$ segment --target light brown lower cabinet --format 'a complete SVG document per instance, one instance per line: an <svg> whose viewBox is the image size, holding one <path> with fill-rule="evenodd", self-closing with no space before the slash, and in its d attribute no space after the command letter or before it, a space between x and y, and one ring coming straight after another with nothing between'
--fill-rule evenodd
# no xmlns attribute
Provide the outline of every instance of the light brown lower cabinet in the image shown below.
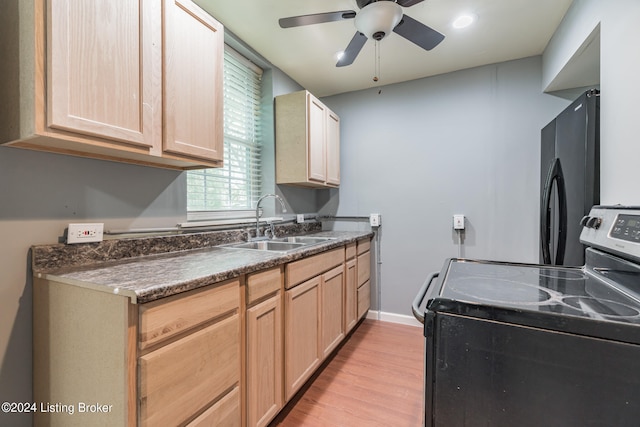
<svg viewBox="0 0 640 427"><path fill-rule="evenodd" d="M235 314L139 358L140 385L139 389L140 409L140 425L145 426L168 425L180 425L227 394L227 390L238 387L240 377L239 362L240 353L239 314ZM239 407L236 416L239 424L240 416Z"/></svg>
<svg viewBox="0 0 640 427"><path fill-rule="evenodd" d="M357 309L358 305L357 296L357 260L353 258L347 260L345 264L345 287L344 310L344 323L345 333L348 333L358 323L358 316Z"/></svg>
<svg viewBox="0 0 640 427"><path fill-rule="evenodd" d="M321 358L319 347L319 311L320 285L321 277L317 276L285 292L285 396L288 401L312 374L319 365Z"/></svg>
<svg viewBox="0 0 640 427"><path fill-rule="evenodd" d="M226 410L232 405L220 405L217 410L213 409L216 403L240 385L241 368L240 355L240 333L241 327L240 304L240 279L229 281L141 305L139 309L139 340L138 379L139 422L140 426L169 425L181 425L205 412L214 417L221 417L219 411ZM234 416L240 424L240 405Z"/></svg>
<svg viewBox="0 0 640 427"><path fill-rule="evenodd" d="M247 303L246 326L247 334L246 347L247 351L246 370L246 411L247 427L267 426L283 406L283 363L282 296L281 292L282 282L281 266L266 271L248 275L247 280Z"/></svg>
<svg viewBox="0 0 640 427"><path fill-rule="evenodd" d="M323 359L330 355L331 353L345 337L345 333L343 319L344 295L344 266L340 265L322 275L321 288L321 298L320 302L321 316L320 332L321 342L321 355Z"/></svg>
<svg viewBox="0 0 640 427"><path fill-rule="evenodd" d="M220 425L239 426L241 422L240 388L241 366L241 336L240 279L234 279L145 304L132 304L127 297L37 278L34 282L34 401L74 404L74 412L38 412L34 418L34 425L58 426L62 427L96 425L124 426L181 425ZM108 409L105 413L80 412L81 402L105 405ZM220 420L220 424L211 424L207 420Z"/></svg>
<svg viewBox="0 0 640 427"><path fill-rule="evenodd" d="M237 427L241 427L241 420L238 415L240 411L240 389L236 387L221 399L195 419L188 424L187 427L209 427L214 426Z"/></svg>
<svg viewBox="0 0 640 427"><path fill-rule="evenodd" d="M339 344L345 337L344 319L345 259L345 248L343 247L287 264L286 268L284 325L285 331L285 396L288 401L316 370L320 364Z"/></svg>
<svg viewBox="0 0 640 427"><path fill-rule="evenodd" d="M282 265L144 304L132 304L128 297L38 278L34 278L34 400L40 402L98 402L112 406L99 420L91 413L64 414L39 412L34 415L34 425L61 426L107 425L122 426L184 425L189 426L267 426L366 313L370 305L369 265L370 261L369 240L361 241Z"/></svg>
<svg viewBox="0 0 640 427"><path fill-rule="evenodd" d="M370 308L370 297L371 299L370 290L370 282L368 279L365 283L358 287L357 293L358 303L358 310L357 314L359 319L366 315Z"/></svg>
<svg viewBox="0 0 640 427"><path fill-rule="evenodd" d="M371 241L368 239L362 239L357 242L357 315L359 319L366 315L370 308L371 291L370 280L371 257L370 246Z"/></svg>

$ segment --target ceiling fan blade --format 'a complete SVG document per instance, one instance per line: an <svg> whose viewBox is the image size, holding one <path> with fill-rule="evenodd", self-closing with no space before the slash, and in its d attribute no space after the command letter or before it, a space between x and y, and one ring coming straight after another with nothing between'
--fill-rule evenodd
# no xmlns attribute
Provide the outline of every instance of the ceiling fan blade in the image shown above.
<svg viewBox="0 0 640 427"><path fill-rule="evenodd" d="M405 7L410 7L423 1L425 0L397 0L397 2L400 6Z"/></svg>
<svg viewBox="0 0 640 427"><path fill-rule="evenodd" d="M363 34L357 31L354 36L345 50L341 58L337 61L336 67L341 67L351 65L354 61L363 47L367 40L367 37Z"/></svg>
<svg viewBox="0 0 640 427"><path fill-rule="evenodd" d="M305 15L282 18L278 21L281 28L288 28L307 25L351 19L355 18L356 12L352 10L343 10L345 11L340 11Z"/></svg>
<svg viewBox="0 0 640 427"><path fill-rule="evenodd" d="M446 36L414 19L404 14L403 17L399 24L393 29L394 32L422 48L426 50L430 50L437 46Z"/></svg>
<svg viewBox="0 0 640 427"><path fill-rule="evenodd" d="M403 7L410 7L423 1L425 0L387 0L390 1L394 1L398 4ZM379 0L356 0L356 1L358 8L362 9L363 8L374 1L381 1Z"/></svg>

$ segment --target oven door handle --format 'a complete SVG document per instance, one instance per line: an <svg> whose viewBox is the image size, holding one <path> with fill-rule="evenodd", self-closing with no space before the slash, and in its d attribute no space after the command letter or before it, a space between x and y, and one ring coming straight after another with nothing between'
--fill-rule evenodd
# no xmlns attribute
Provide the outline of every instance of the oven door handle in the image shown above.
<svg viewBox="0 0 640 427"><path fill-rule="evenodd" d="M415 298L412 305L412 310L415 317L419 321L424 324L424 314L420 310L420 305L422 304L428 290L431 284L431 282L439 276L439 272L432 272L428 277L423 284Z"/></svg>

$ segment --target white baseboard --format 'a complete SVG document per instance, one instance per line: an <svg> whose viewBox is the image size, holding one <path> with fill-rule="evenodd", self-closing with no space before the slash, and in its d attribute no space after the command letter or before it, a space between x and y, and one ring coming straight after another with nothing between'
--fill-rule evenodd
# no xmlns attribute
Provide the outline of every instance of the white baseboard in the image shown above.
<svg viewBox="0 0 640 427"><path fill-rule="evenodd" d="M423 324L418 321L415 317L411 316L392 313L380 312L373 310L369 310L366 317L369 319L384 321L401 324L418 327L423 327ZM378 314L380 315L378 319Z"/></svg>

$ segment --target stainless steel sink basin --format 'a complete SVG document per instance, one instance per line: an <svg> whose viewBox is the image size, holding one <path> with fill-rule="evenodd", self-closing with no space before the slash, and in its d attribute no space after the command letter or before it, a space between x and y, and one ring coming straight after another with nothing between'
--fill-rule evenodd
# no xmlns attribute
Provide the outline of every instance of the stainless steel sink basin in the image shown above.
<svg viewBox="0 0 640 427"><path fill-rule="evenodd" d="M277 238L270 240L262 240L224 245L223 247L235 249L244 249L279 252L289 252L304 247L336 239L331 237L296 236L289 236L287 237Z"/></svg>
<svg viewBox="0 0 640 427"><path fill-rule="evenodd" d="M273 241L277 241L293 243L302 243L306 245L320 243L336 239L335 238L325 237L301 236L288 236L290 237L277 238Z"/></svg>
<svg viewBox="0 0 640 427"><path fill-rule="evenodd" d="M241 249L248 249L268 251L272 251L285 252L301 248L306 245L302 243L292 243L281 241L264 240L266 241L259 241L249 242L227 245L225 247Z"/></svg>

